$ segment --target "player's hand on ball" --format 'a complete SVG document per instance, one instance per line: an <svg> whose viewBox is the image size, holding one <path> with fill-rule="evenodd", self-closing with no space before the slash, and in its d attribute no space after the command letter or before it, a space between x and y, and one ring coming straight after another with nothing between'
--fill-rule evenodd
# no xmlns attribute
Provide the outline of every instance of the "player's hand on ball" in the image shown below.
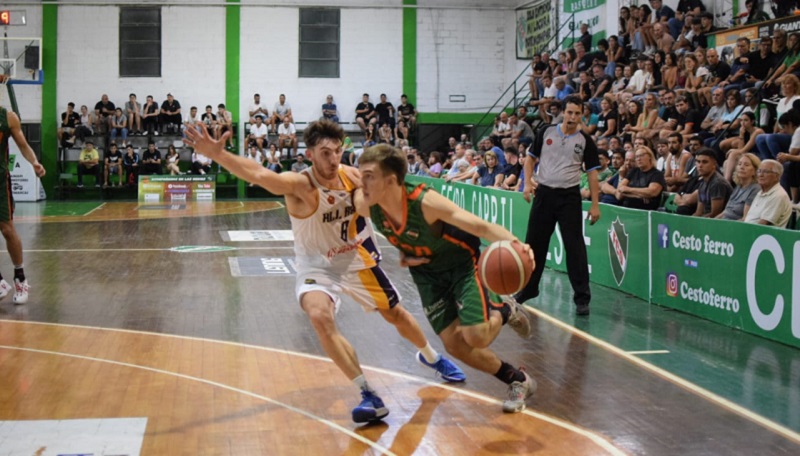
<svg viewBox="0 0 800 456"><path fill-rule="evenodd" d="M401 252L400 259L400 265L403 267L412 267L421 265L429 263L431 259L421 257L407 256Z"/></svg>
<svg viewBox="0 0 800 456"><path fill-rule="evenodd" d="M516 240L512 242L521 243L523 252L527 254L531 260L531 261L535 268L535 260L534 255L532 249L529 244L525 243L523 243L518 240Z"/></svg>

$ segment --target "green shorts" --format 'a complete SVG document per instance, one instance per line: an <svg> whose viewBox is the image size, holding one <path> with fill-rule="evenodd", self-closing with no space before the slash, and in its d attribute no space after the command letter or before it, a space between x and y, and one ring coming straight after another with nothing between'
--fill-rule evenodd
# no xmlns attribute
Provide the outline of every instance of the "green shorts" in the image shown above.
<svg viewBox="0 0 800 456"><path fill-rule="evenodd" d="M12 189L11 188L11 179L9 174L5 173L0 173L0 222L8 222L13 220L14 205Z"/></svg>
<svg viewBox="0 0 800 456"><path fill-rule="evenodd" d="M411 267L411 274L420 295L424 312L434 331L439 334L458 318L462 326L473 326L488 321L490 309L503 306L499 296L489 291L478 279L477 271L473 266L456 268L435 274L419 272Z"/></svg>

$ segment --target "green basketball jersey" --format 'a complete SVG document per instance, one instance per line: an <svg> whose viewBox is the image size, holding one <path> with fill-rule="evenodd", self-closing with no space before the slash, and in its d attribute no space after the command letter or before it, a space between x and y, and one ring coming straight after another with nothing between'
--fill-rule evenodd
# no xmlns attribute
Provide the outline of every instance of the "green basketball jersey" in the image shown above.
<svg viewBox="0 0 800 456"><path fill-rule="evenodd" d="M0 107L0 171L4 176L9 170L9 141L11 134L8 119L8 112L4 107Z"/></svg>
<svg viewBox="0 0 800 456"><path fill-rule="evenodd" d="M386 217L379 205L370 207L371 217L378 230L388 239L390 243L402 251L408 256L430 258L430 263L411 268L412 272L432 273L433 274L459 267L473 268L479 255L480 239L475 236L440 221L430 225L425 221L422 210L422 201L430 188L423 184L416 186L405 182L406 203L402 226L396 229Z"/></svg>

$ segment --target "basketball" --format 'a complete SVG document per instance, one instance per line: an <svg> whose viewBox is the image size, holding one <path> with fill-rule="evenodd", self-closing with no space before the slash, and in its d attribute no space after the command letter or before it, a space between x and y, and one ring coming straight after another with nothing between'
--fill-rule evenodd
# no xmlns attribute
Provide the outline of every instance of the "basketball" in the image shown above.
<svg viewBox="0 0 800 456"><path fill-rule="evenodd" d="M479 278L494 293L505 295L514 294L523 288L529 280L533 270L534 264L529 255L523 251L523 246L522 242L505 240L492 243L481 255L478 266Z"/></svg>

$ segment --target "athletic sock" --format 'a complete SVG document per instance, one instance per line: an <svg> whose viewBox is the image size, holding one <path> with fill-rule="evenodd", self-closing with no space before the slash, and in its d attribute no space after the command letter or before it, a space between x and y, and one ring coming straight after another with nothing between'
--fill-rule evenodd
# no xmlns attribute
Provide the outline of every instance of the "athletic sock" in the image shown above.
<svg viewBox="0 0 800 456"><path fill-rule="evenodd" d="M502 323L503 325L507 324L512 312L512 309L510 304L504 301L501 307L495 307L500 313L502 317Z"/></svg>
<svg viewBox="0 0 800 456"><path fill-rule="evenodd" d="M438 361L440 356L438 352L432 348L429 342L427 342L425 347L424 347L419 350L424 358L428 363L432 364Z"/></svg>
<svg viewBox="0 0 800 456"><path fill-rule="evenodd" d="M508 363L501 361L501 367L495 375L495 377L507 384L510 384L516 381L522 382L525 381L525 376L520 370L516 369Z"/></svg>
<svg viewBox="0 0 800 456"><path fill-rule="evenodd" d="M372 390L369 386L363 374L351 380L361 391L372 391Z"/></svg>
<svg viewBox="0 0 800 456"><path fill-rule="evenodd" d="M25 276L24 272L23 265L15 265L14 268L14 279L18 280L21 282L25 281Z"/></svg>

